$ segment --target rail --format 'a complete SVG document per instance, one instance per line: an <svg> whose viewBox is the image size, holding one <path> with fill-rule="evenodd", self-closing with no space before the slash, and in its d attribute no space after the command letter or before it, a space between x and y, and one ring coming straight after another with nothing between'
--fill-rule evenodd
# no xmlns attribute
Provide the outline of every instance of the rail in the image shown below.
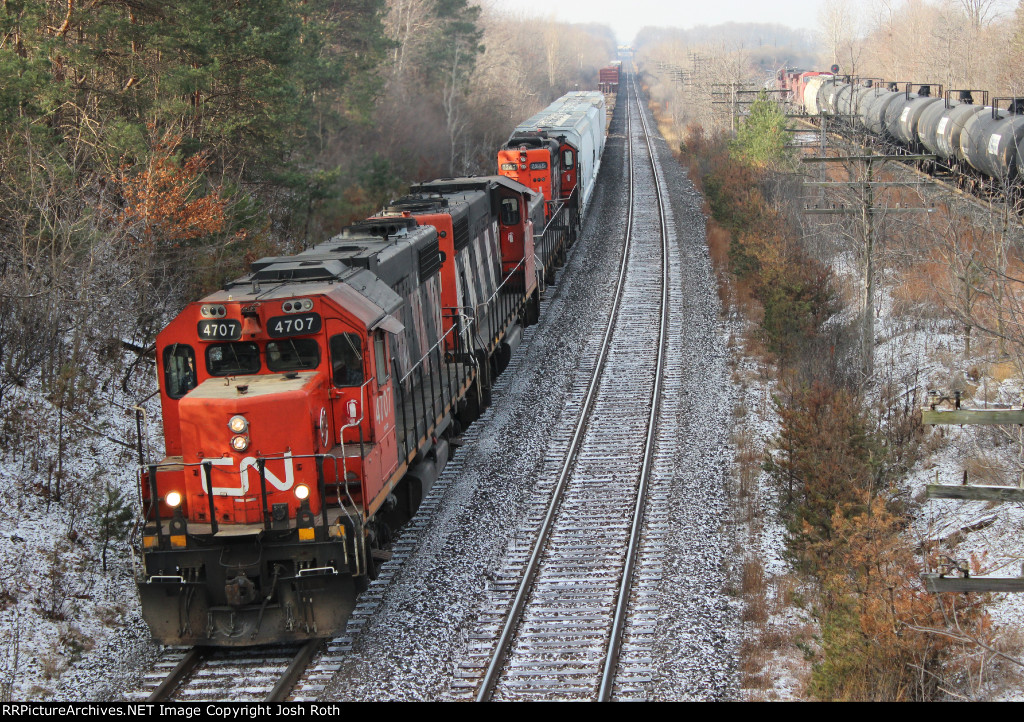
<svg viewBox="0 0 1024 722"><path fill-rule="evenodd" d="M254 676L244 671L249 668L273 667L280 663L281 650L274 647L253 649L238 659L236 650L219 650L207 647L194 647L187 649L167 675L163 677L146 697L146 703L166 702L200 694L217 696L218 691L204 688L213 681L221 681L224 685L220 692L231 701L237 701L235 687L245 684L246 694L255 696L257 701L268 703L286 701L300 678L324 644L323 639L308 640L299 647L291 646L284 658L288 661L280 673L271 676L262 690L258 682L253 690ZM165 658L182 652L168 647L163 654ZM204 689L190 689L191 685Z"/></svg>
<svg viewBox="0 0 1024 722"><path fill-rule="evenodd" d="M499 679L508 662L516 634L540 569L548 538L556 526L556 520L578 456L583 448L611 350L614 333L623 310L622 306L634 230L634 204L632 200L628 205L625 234L620 268L613 295L613 303L592 374L580 405L581 411L570 440L528 560L525 565L494 649L477 691L476 701L486 701L492 698ZM646 480L650 475L653 456L656 422L667 335L667 227L664 208L659 188L659 215L662 225L661 240L662 252L662 306L655 376L656 380L651 391L651 410L647 422L646 449L640 473L642 478L638 488L628 549L612 621L606 656L600 674L599 699L606 699L616 669L625 609L628 603L632 572L646 503ZM631 143L627 165L629 169L628 185L630 197L634 194L633 157ZM648 136L647 147L654 168L654 151ZM627 137L631 137L631 120L627 120ZM654 184L658 185L656 167Z"/></svg>

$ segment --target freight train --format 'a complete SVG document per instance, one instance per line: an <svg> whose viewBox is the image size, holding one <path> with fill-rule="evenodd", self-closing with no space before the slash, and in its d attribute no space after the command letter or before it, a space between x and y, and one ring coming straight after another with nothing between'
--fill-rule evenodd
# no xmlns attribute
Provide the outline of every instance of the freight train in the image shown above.
<svg viewBox="0 0 1024 722"><path fill-rule="evenodd" d="M449 458L452 440L490 404L490 388L519 343L523 328L538 319L540 296L576 236L581 215L591 201L605 141L605 100L601 92L570 93L516 129L498 155L499 175L422 182L379 213L294 256L260 258L246 275L188 306L157 336L156 355L166 456L140 470L143 528L137 579L143 615L158 643L239 646L327 637L342 632L358 594L376 574L392 531L412 516Z"/></svg>
<svg viewBox="0 0 1024 722"><path fill-rule="evenodd" d="M1021 166L1024 161L1024 98L996 98L989 102L989 92L972 89L944 90L941 84L888 82L875 78L852 78L834 73L785 69L776 74L776 86L787 94L792 105L812 119L825 122L832 129L866 135L887 152L930 155L935 159L920 159L919 166L930 174L950 176L963 189L980 196L1005 198L1014 206L1020 206L1024 184Z"/></svg>

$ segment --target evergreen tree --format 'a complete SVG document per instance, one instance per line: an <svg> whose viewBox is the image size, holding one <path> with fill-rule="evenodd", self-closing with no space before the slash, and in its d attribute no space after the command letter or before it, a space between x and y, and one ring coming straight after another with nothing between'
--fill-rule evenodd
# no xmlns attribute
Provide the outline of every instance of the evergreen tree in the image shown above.
<svg viewBox="0 0 1024 722"><path fill-rule="evenodd" d="M790 160L793 155L788 143L787 121L779 105L762 93L751 105L749 114L741 125L730 147L731 152L734 156L755 167L765 167L779 165Z"/></svg>
<svg viewBox="0 0 1024 722"><path fill-rule="evenodd" d="M98 529L98 538L102 545L102 571L107 572L107 556L109 545L113 542L124 541L130 533L134 516L134 506L128 498L118 490L110 485L108 480L104 489L104 493L94 510L93 516Z"/></svg>

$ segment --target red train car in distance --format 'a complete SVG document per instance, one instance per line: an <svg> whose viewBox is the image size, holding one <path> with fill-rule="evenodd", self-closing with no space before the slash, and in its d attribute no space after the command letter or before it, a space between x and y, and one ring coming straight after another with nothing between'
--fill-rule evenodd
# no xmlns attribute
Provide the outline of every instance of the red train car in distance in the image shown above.
<svg viewBox="0 0 1024 722"><path fill-rule="evenodd" d="M619 81L619 66L612 65L599 70L599 88L602 92L611 94L617 92Z"/></svg>

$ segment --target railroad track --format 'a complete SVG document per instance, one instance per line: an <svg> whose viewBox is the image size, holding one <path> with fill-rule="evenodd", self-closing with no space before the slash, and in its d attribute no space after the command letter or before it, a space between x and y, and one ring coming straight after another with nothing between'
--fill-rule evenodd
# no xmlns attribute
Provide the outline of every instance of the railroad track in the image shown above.
<svg viewBox="0 0 1024 722"><path fill-rule="evenodd" d="M285 702L314 657L324 644L322 640L314 640L301 645L279 645L253 648L219 649L201 647L185 648L166 648L150 674L145 677L144 686L134 697L152 702Z"/></svg>
<svg viewBox="0 0 1024 722"><path fill-rule="evenodd" d="M626 695L651 675L644 643L654 632L654 608L643 606L642 590L634 589L633 578L639 553L658 428L658 413L664 373L668 323L669 236L659 166L635 84L627 97L629 201L621 267L608 324L598 348L585 350L583 355L594 355L592 378L579 380L578 423L551 442L542 489L527 522L538 529L534 543L513 554L492 584L491 607L485 614L480 632L471 636L471 661L462 665L454 693L473 691L477 700L554 699L606 699ZM666 527L661 517L645 535L656 568L659 530ZM633 159L633 145L645 146L648 160ZM640 587L652 580L647 565L639 575ZM622 657L622 640L628 637L631 651Z"/></svg>

